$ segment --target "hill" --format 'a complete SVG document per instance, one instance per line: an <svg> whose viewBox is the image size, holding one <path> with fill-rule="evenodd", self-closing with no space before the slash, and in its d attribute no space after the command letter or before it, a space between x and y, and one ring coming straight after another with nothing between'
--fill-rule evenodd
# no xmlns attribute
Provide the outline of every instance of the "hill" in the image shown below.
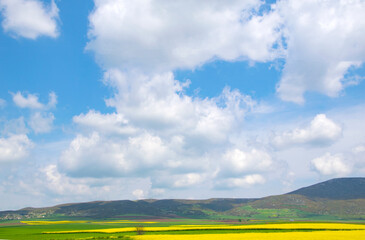
<svg viewBox="0 0 365 240"><path fill-rule="evenodd" d="M305 196L312 199L315 198L319 198L337 200L360 199L365 199L365 178L336 178L323 182L299 189L287 194L295 194Z"/></svg>
<svg viewBox="0 0 365 240"><path fill-rule="evenodd" d="M219 199L197 200L183 200L175 199L157 200L151 199L135 201L126 200L114 201L100 201L81 203L64 204L51 207L41 208L26 208L16 211L4 211L0 212L0 219L50 218L56 217L77 218L173 218L200 218L223 219L281 219L285 220L294 219L354 219L360 220L365 219L365 178L338 178L303 188L297 190L286 194L275 196L271 196L259 199Z"/></svg>

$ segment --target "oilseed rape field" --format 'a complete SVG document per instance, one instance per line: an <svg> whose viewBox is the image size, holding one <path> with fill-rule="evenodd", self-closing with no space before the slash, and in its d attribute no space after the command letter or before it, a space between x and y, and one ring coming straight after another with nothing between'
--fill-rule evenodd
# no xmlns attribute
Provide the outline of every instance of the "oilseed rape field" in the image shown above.
<svg viewBox="0 0 365 240"><path fill-rule="evenodd" d="M319 231L315 232L296 232L274 233L245 233L209 234L180 235L152 235L154 236L145 235L133 237L133 239L138 240L357 240L361 240L365 239L365 231Z"/></svg>
<svg viewBox="0 0 365 240"><path fill-rule="evenodd" d="M356 240L365 239L365 224L359 223L319 223L321 222L260 223L216 222L209 220L172 219L160 221L156 220L100 220L96 221L92 220L50 220L14 221L0 222L0 239L22 239L59 240L72 239L76 240L97 239L118 239L141 240L211 240L215 239L228 240L244 239L249 240L290 240L294 239L299 240L305 239L312 240Z"/></svg>
<svg viewBox="0 0 365 240"><path fill-rule="evenodd" d="M331 230L365 230L365 225L345 224L334 224L312 223L305 223L297 224L293 223L291 224L275 224L253 225L174 225L166 227L145 227L144 230L146 232L157 232L180 231L186 231L209 230L303 230L315 230L317 231L322 230L326 231ZM85 232L104 233L134 232L136 228L130 227L126 227L124 228L114 228L104 229L84 230L61 231L49 232L44 232L48 234L57 233L81 233Z"/></svg>

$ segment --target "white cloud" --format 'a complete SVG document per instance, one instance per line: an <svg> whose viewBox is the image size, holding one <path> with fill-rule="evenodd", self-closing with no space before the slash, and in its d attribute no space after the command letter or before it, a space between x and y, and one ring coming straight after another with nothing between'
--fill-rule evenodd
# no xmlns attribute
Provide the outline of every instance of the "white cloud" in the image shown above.
<svg viewBox="0 0 365 240"><path fill-rule="evenodd" d="M82 114L73 117L73 121L78 124L88 129L92 129L98 131L99 133L112 134L130 135L136 132L136 129L128 125L128 121L120 114L115 113L107 114L102 114L99 112L91 110L86 114Z"/></svg>
<svg viewBox="0 0 365 240"><path fill-rule="evenodd" d="M33 145L33 143L29 140L27 136L23 134L20 134L16 135L12 135L7 138L0 138L0 162L10 162L17 161L23 159L28 156L29 152L29 150Z"/></svg>
<svg viewBox="0 0 365 240"><path fill-rule="evenodd" d="M59 162L62 170L71 176L78 177L138 177L146 175L154 175L156 170L176 168L178 159L175 154L160 137L147 134L141 134L134 137L125 138L115 137L104 137L96 132L88 136L79 135L72 141L68 149L63 152Z"/></svg>
<svg viewBox="0 0 365 240"><path fill-rule="evenodd" d="M49 96L49 101L47 105L40 103L37 95L33 94L27 93L25 97L22 93L18 91L16 94L12 93L13 99L13 101L18 107L23 108L27 108L34 109L43 110L55 107L57 103L57 97L55 93L50 91Z"/></svg>
<svg viewBox="0 0 365 240"><path fill-rule="evenodd" d="M255 61L269 61L284 56L280 44L282 33L287 39L287 61L284 72L284 79L290 74L291 59L301 55L295 51L295 36L302 34L290 25L290 15L284 5L292 2L279 3L272 11L259 15L256 10L263 3L259 1L232 1L228 2L212 1L187 2L183 1L149 1L95 0L95 10L90 14L89 42L86 48L94 52L99 63L105 70L104 83L115 88L115 95L105 101L107 106L116 108L114 113L103 114L93 110L72 118L85 132L77 136L63 153L59 161L59 166L63 173L73 177L149 177L153 188L188 188L208 183L222 188L245 187L263 183L267 177L276 167L274 159L262 146L254 147L246 143L243 123L247 114L256 112L260 104L237 90L225 88L219 96L204 99L187 95L185 91L190 84L177 81L172 72L177 69L193 69L213 60L236 61L244 60ZM271 144L278 148L294 146L327 146L335 142L342 136L342 127L322 114L318 114L308 126L275 134ZM316 84L313 88L307 88L290 80L282 81L278 88L283 99L300 102L296 99L291 99L283 86L289 81L297 97L307 90L320 91L320 85L329 90L325 94L339 91L337 86L329 87L325 84L333 84L332 80ZM347 62L338 64L326 75L326 79L335 79L358 61L351 59Z"/></svg>
<svg viewBox="0 0 365 240"><path fill-rule="evenodd" d="M116 142L111 141L107 142L100 138L99 134L93 133L90 137L86 137L79 135L70 143L70 147L65 151L63 153L60 159L61 170L66 171L70 176L91 177L101 177L121 175L123 173L128 171L130 167L123 153L122 147Z"/></svg>
<svg viewBox="0 0 365 240"><path fill-rule="evenodd" d="M214 188L219 189L226 189L248 187L258 184L262 184L266 182L264 175L268 174L271 172L276 171L276 167L272 158L270 154L264 150L260 150L253 148L245 151L237 148L227 150L223 155L222 159L219 164L219 167L216 173L217 176L214 182Z"/></svg>
<svg viewBox="0 0 365 240"><path fill-rule="evenodd" d="M193 69L213 60L234 61L269 61L282 56L280 38L285 34L287 46L286 61L282 80L278 86L278 92L282 99L297 102L303 102L302 94L307 91L317 91L334 97L349 83L341 79L348 69L363 62L363 20L359 18L359 12L363 12L363 4L359 1L346 2L346 6L340 8L341 1L334 1L326 9L324 1L281 1L273 11L261 16L255 12L263 1L160 1L96 0L95 10L89 15L90 23L88 49L94 52L100 64L105 70L104 83L114 88L116 94L106 101L107 106L115 108L115 112L105 114L92 110L74 117L73 122L82 130L63 151L56 166L54 162L41 169L42 178L32 177L38 181L36 186L48 195L53 194L59 199L78 199L80 195L84 201L99 198L141 198L155 194L164 197L178 192L199 196L210 196L215 189L221 189L253 187L248 192L258 191L259 184L267 183L271 192L279 191L281 181L269 181L274 174L283 176L295 185L294 177L303 179L309 170L305 159L312 159L311 168L323 175L340 176L348 174L359 165L364 170L364 160L360 147L355 149L357 160L351 163L342 147L343 155L323 155L324 148L290 149L273 153L266 150L263 142L250 141L244 121L247 115L261 111L260 104L250 97L228 87L217 97L198 98L187 95L185 91L190 82L179 82L174 78L173 71L180 68ZM357 120L357 126L348 122L344 128L323 114L319 114L306 126L276 133L272 139L272 144L279 149L294 146L326 146L332 150L346 142L351 148L364 140L361 130L362 122ZM45 112L57 104L57 94L50 93L48 104L39 100L37 94L13 93L14 102L18 107L34 109L32 119L37 115L47 126L51 126L51 115ZM24 158L30 147L25 147L21 150L0 150L17 159ZM1 138L3 149L16 149L16 144L6 145L12 137L7 129L9 137ZM277 167L277 159L288 160L288 173ZM19 145L27 146L25 139L29 139L17 132L18 136L23 136L23 140L11 140ZM24 181L21 185L28 189L34 189L33 182L28 184ZM328 19L333 21L333 30L329 20L330 31L324 31ZM236 192L232 191L223 193L233 197ZM357 19L359 24L351 26L353 19ZM360 7L351 14L355 3ZM266 187L259 195L265 195L268 191ZM143 178L143 185L134 182ZM252 135L263 130L255 128ZM348 114L352 119L364 119ZM41 131L47 127L32 127ZM341 138L343 130L345 139ZM348 28L343 23L349 23Z"/></svg>
<svg viewBox="0 0 365 240"><path fill-rule="evenodd" d="M184 94L184 88L187 86L175 80L172 73L157 74L150 76L136 72L130 73L124 73L115 69L108 71L105 75L105 83L114 87L118 90L114 97L107 100L107 105L115 107L118 113L123 115L132 125L139 128L168 133L168 132L181 134L187 137L212 142L219 142L226 141L227 134L235 128L238 123L242 122L245 113L250 111L258 105L251 97L242 94L237 90L224 89L221 95L216 98L205 98L207 99L194 98Z"/></svg>
<svg viewBox="0 0 365 240"><path fill-rule="evenodd" d="M165 191L165 189L177 189L181 190L194 188L198 188L204 186L207 188L209 187L209 181L214 179L214 173L210 172L210 169L205 168L200 170L196 168L197 172L192 172L182 173L178 171L171 171L171 169L159 169L158 174L151 178L152 184L153 189L159 189L158 192Z"/></svg>
<svg viewBox="0 0 365 240"><path fill-rule="evenodd" d="M52 192L59 195L82 194L88 194L92 191L87 182L87 181L82 182L78 182L67 177L61 174L58 170L57 166L53 164L51 164L41 169L41 171L45 176L45 186Z"/></svg>
<svg viewBox="0 0 365 240"><path fill-rule="evenodd" d="M170 158L172 159L173 154L166 145L161 138L157 136L153 136L149 134L144 134L139 136L133 137L128 138L128 146L129 144L128 150L129 150L128 154L129 158L134 158L132 159L138 160L140 166L135 166L138 168L143 167L140 165L144 165L146 167L154 167L163 168L169 159Z"/></svg>
<svg viewBox="0 0 365 240"><path fill-rule="evenodd" d="M237 90L224 89L221 95L215 98L200 99L188 96L184 93L184 89L188 85L174 80L172 73L158 74L148 76L137 72L129 73L123 73L117 70L111 70L106 73L105 83L113 86L118 90L113 98L107 100L107 104L116 108L117 112L109 114L102 114L93 110L74 117L74 121L88 131L91 135L79 135L73 140L68 149L64 151L59 163L62 170L70 176L79 177L103 177L107 176L124 177L136 177L144 175L150 176L153 184L162 185L177 188L192 185L195 181L200 182L205 181L203 174L215 172L220 160L216 160L218 155L225 151L228 146L232 147L231 137L242 130L237 130L248 112L255 111L258 104L248 96L243 95ZM166 180L169 184L164 183L157 179L162 172L172 178Z"/></svg>
<svg viewBox="0 0 365 240"><path fill-rule="evenodd" d="M183 187L187 187L195 185L202 182L203 181L203 177L200 174L196 173L189 173L178 177L173 183L173 186L178 188Z"/></svg>
<svg viewBox="0 0 365 240"><path fill-rule="evenodd" d="M365 21L362 15L365 9L365 4L362 0L346 1L335 0L330 2L313 0L308 1L282 0L272 6L272 10L261 14L256 13L263 1L202 1L197 2L176 1L172 3L158 0L150 1L96 0L94 12L89 16L90 25L88 49L94 52L100 64L106 69L117 68L127 71L138 69L147 72L164 72L183 68L192 69L214 60L235 61L247 60L252 61L269 61L279 58L285 58L285 65L282 78L277 87L278 94L281 99L298 103L304 103L303 94L308 91L315 91L335 98L346 86L354 84L353 77L344 77L349 69L359 67L365 60ZM283 39L286 44L280 44Z"/></svg>
<svg viewBox="0 0 365 240"><path fill-rule="evenodd" d="M24 117L18 117L20 118L5 121L2 127L2 129L1 133L8 136L11 135L20 135L27 134L29 131L25 124Z"/></svg>
<svg viewBox="0 0 365 240"><path fill-rule="evenodd" d="M233 176L237 176L241 175L245 173L251 173L264 172L270 170L273 166L273 162L271 156L267 152L255 149L246 152L239 149L233 149L228 151L223 155L223 159L221 169L223 175Z"/></svg>
<svg viewBox="0 0 365 240"><path fill-rule="evenodd" d="M132 193L132 195L138 199L143 199L145 196L145 194L143 190L141 189L135 189Z"/></svg>
<svg viewBox="0 0 365 240"><path fill-rule="evenodd" d="M46 133L51 131L53 126L54 117L55 116L51 113L46 114L44 113L37 112L33 114L32 115L29 122L28 123L35 133Z"/></svg>
<svg viewBox="0 0 365 240"><path fill-rule="evenodd" d="M217 188L227 189L232 188L240 188L249 187L258 184L264 184L266 181L264 177L262 175L258 174L250 174L252 175L247 175L243 177L231 178L225 179L217 182L216 185Z"/></svg>
<svg viewBox="0 0 365 240"><path fill-rule="evenodd" d="M13 97L13 101L15 105L21 108L28 108L33 110L37 110L37 112L33 112L30 117L28 123L35 133L46 133L51 131L53 126L54 116L52 113L47 113L45 111L55 107L57 103L57 95L53 92L49 92L49 99L47 105L40 102L38 97L36 94L32 94L28 93L23 95L19 90L17 93L11 93Z"/></svg>
<svg viewBox="0 0 365 240"><path fill-rule="evenodd" d="M239 1L235 0L225 1L186 1L180 0L172 1L155 0L151 1L95 0L95 10L89 15L90 27L88 34L90 39L86 49L94 51L101 65L107 68L134 69L135 68L160 72L173 70L177 68L185 68L192 69L212 60L219 59L230 61L242 59L247 59L255 61L265 61L275 58L278 50L271 47L276 43L280 33L276 31L280 19L277 14L270 12L262 16L253 14L261 4L260 0Z"/></svg>
<svg viewBox="0 0 365 240"><path fill-rule="evenodd" d="M297 146L327 146L333 143L337 140L342 136L342 127L331 120L332 119L327 118L325 114L317 114L307 127L301 128L297 128L293 130L285 132L279 133L275 133L271 140L272 144L277 148L283 148Z"/></svg>
<svg viewBox="0 0 365 240"><path fill-rule="evenodd" d="M58 167L51 161L43 162L42 159L37 158L37 164L25 164L9 165L4 168L0 168L0 194L4 197L0 198L1 206L0 210L19 209L26 206L39 207L51 206L58 204L63 204L69 202L82 202L100 200L131 199L135 198L131 193L136 189L140 189L144 191L146 195L149 193L150 183L148 179L142 178L105 178L101 179L85 178L71 178L60 172ZM49 160L53 156L41 155L36 155ZM24 203L24 198L28 199L25 206Z"/></svg>
<svg viewBox="0 0 365 240"><path fill-rule="evenodd" d="M110 1L95 1L96 5L94 12L89 16L90 24L88 49L94 51L101 65L106 69L117 68L125 70L138 69L161 72L184 68L193 69L213 60L238 61L242 60L257 61L268 61L282 57L286 58L282 78L276 90L283 100L304 103L303 94L307 91L316 91L332 97L338 96L344 87L353 84L352 77L346 79L345 75L351 67L359 67L365 60L365 33L365 21L362 16L365 9L365 3L360 0L352 1L318 1L312 0L298 3L294 0L283 0L272 6L272 10L260 16L254 12L263 3L259 1L239 2L241 1L221 2L202 1L194 4L184 1L175 1L171 3L156 0L144 2L136 1L108 0ZM284 51L280 44L282 37L286 42Z"/></svg>
<svg viewBox="0 0 365 240"><path fill-rule="evenodd" d="M351 167L346 164L344 160L342 155L331 155L330 153L326 153L326 154L320 157L316 158L311 161L311 165L313 169L322 175L328 175L343 176L349 174L351 171Z"/></svg>
<svg viewBox="0 0 365 240"><path fill-rule="evenodd" d="M57 27L58 11L59 11L54 1L52 0L50 5L45 5L42 1L36 0L0 0L0 11L2 12L4 19L2 23L2 26L5 32L8 32L13 35L26 38L35 39L40 36L57 37L59 34Z"/></svg>
<svg viewBox="0 0 365 240"><path fill-rule="evenodd" d="M19 107L24 108L39 109L44 108L44 105L39 102L38 100L38 96L34 94L27 94L26 98L21 92L16 92L18 93L13 94L13 102Z"/></svg>
<svg viewBox="0 0 365 240"><path fill-rule="evenodd" d="M299 103L304 103L303 94L307 91L315 91L331 97L336 97L341 92L351 79L346 79L345 75L351 67L359 67L365 60L365 19L363 16L365 9L365 2L361 0L335 0L331 1L319 0L300 1L294 0L283 0L278 3L276 8L278 13L282 18L284 23L282 29L287 45L287 53L285 65L282 78L278 86L277 91L280 97L284 100Z"/></svg>
<svg viewBox="0 0 365 240"><path fill-rule="evenodd" d="M46 107L49 109L52 108L56 107L57 103L57 96L54 92L50 92L49 95L49 101Z"/></svg>

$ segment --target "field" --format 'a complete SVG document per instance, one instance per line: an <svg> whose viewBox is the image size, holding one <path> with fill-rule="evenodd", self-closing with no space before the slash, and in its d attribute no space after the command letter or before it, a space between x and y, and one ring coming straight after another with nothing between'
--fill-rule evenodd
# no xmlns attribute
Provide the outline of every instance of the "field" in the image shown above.
<svg viewBox="0 0 365 240"><path fill-rule="evenodd" d="M178 240L219 239L226 240L244 239L251 240L273 240L300 239L320 240L365 239L365 224L359 223L341 223L301 222L276 222L252 221L248 222L236 221L216 221L210 220L176 219L138 220L132 220L110 219L102 221L89 219L69 220L62 220L50 219L44 220L34 219L26 221L0 221L0 239L54 240L59 239L79 240L84 239L114 239L147 240L167 239Z"/></svg>

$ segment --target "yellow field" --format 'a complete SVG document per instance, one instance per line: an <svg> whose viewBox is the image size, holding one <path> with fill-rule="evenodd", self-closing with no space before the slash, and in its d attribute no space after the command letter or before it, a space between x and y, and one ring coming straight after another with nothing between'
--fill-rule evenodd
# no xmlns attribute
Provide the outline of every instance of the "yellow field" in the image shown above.
<svg viewBox="0 0 365 240"><path fill-rule="evenodd" d="M226 229L321 229L354 230L365 230L365 225L361 224L352 224L332 223L287 223L283 224L267 224L245 225L181 225L171 226L168 228L175 228L173 227L182 228L203 228Z"/></svg>
<svg viewBox="0 0 365 240"><path fill-rule="evenodd" d="M287 229L298 230L314 229L317 230L365 230L365 225L357 224L349 224L327 223L292 223L288 224L269 224L247 225L182 225L178 225L166 227L143 227L144 232L167 231L173 231L196 230L244 230L257 229L278 230L282 229L289 230ZM105 233L135 232L136 228L132 227L126 227L124 228L113 228L103 229L81 230L61 231L43 232L46 233Z"/></svg>
<svg viewBox="0 0 365 240"><path fill-rule="evenodd" d="M44 225L59 224L63 224L80 223L88 223L88 221L21 221L21 223L24 223L30 225Z"/></svg>
<svg viewBox="0 0 365 240"><path fill-rule="evenodd" d="M326 231L304 232L295 232L273 233L246 233L224 234L211 234L177 235L142 235L133 237L134 240L244 240L308 240L365 240L365 231L358 231L354 230L352 231Z"/></svg>

